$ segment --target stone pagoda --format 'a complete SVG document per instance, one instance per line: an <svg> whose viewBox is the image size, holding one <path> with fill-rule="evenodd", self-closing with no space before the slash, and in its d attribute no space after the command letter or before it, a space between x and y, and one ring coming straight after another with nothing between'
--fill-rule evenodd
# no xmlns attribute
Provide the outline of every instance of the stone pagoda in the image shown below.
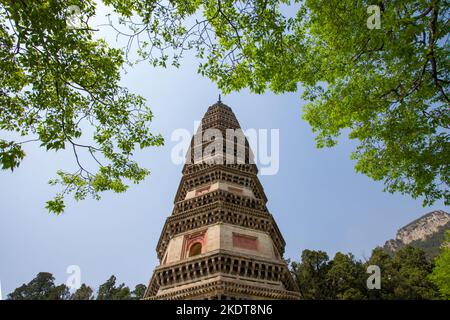
<svg viewBox="0 0 450 320"><path fill-rule="evenodd" d="M156 249L160 264L155 269L143 299L299 299L298 288L283 258L285 242L272 215L268 211L266 205L267 199L262 186L257 176L258 169L253 162L253 157L249 145L231 108L222 103L219 96L219 101L208 108L194 137L183 168L181 181L174 200L174 208L172 214L166 220Z"/></svg>

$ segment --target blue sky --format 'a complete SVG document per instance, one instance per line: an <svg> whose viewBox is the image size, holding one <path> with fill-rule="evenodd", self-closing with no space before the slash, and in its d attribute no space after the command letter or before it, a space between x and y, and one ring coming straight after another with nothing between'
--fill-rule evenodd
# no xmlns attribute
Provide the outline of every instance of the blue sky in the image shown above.
<svg viewBox="0 0 450 320"><path fill-rule="evenodd" d="M214 83L196 73L197 61L192 57L186 57L180 69L155 69L143 62L123 75L123 84L133 91L146 97L154 113L153 132L163 134L166 140L165 146L147 149L135 155L140 163L153 172L141 185L133 185L126 194L105 194L102 200L68 201L65 213L60 216L49 215L43 205L59 190L46 184L59 168L69 170L76 165L71 152L63 153L46 152L31 144L26 147L27 157L15 172L0 171L0 280L4 296L23 283L27 283L40 271L52 272L60 284L67 280L66 268L70 265L80 265L82 281L96 288L112 274L131 287L139 283L147 283L157 262L155 248L166 217L171 214L174 198L181 176L182 166L171 163L170 152L176 143L169 140L174 129L184 128L192 132L195 121L199 121L210 105L216 102L219 91ZM280 129L280 168L278 174L260 177L269 201L268 208L275 218L287 243L285 258L298 259L303 249L320 249L332 256L338 251L351 252L360 258L368 257L373 248L394 237L398 228L434 209L446 209L442 202L424 209L420 200L413 200L407 196L382 192L383 185L355 172L349 156L357 144L343 136L337 146L331 149L316 149L313 135L309 126L301 117L302 102L299 93L277 95L270 93L256 95L244 91L222 96L223 102L232 108L243 128Z"/></svg>

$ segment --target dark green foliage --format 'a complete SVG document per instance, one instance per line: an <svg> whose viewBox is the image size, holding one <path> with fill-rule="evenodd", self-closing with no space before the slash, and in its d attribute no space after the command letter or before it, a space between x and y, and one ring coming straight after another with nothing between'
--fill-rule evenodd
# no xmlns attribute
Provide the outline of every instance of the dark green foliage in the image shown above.
<svg viewBox="0 0 450 320"><path fill-rule="evenodd" d="M445 241L445 234L447 230L450 230L450 221L448 223L440 227L438 230L422 240L415 240L408 244L408 245L413 247L422 249L425 253L427 259L432 260L440 253L441 246ZM388 246L383 247L389 254L394 255L394 254ZM397 246L400 248L406 246L399 241L397 242Z"/></svg>
<svg viewBox="0 0 450 320"><path fill-rule="evenodd" d="M146 286L143 284L140 284L136 285L134 290L132 291L131 295L132 299L137 300L139 300L143 298L146 290Z"/></svg>
<svg viewBox="0 0 450 320"><path fill-rule="evenodd" d="M24 284L18 288L8 295L8 299L13 300L65 300L69 298L69 289L63 284L55 287L54 280L55 280L51 273L44 272L40 272L36 277L27 284Z"/></svg>
<svg viewBox="0 0 450 320"><path fill-rule="evenodd" d="M256 93L272 90L277 93L297 91L301 85L305 105L303 117L317 134L317 147L330 147L335 145L341 132L350 132L349 137L359 143L351 157L356 161L355 169L375 180L383 181L387 191L405 193L415 198L422 197L425 205L440 200L450 204L450 142L449 128L450 118L450 83L449 62L450 50L448 44L450 4L449 0L394 0L390 1L320 0L292 1L259 0L241 1L228 0L210 1L175 1L103 0L125 17L140 16L143 23L129 23L131 38L148 30L150 37L140 42L138 53L154 65L166 66L173 57L172 63L178 67L181 55L188 49L194 49L200 59L199 72L217 83L224 92L237 91L247 88ZM378 5L381 28L369 28L367 23L373 14L368 11L369 5ZM170 47L161 56L155 53Z"/></svg>
<svg viewBox="0 0 450 320"><path fill-rule="evenodd" d="M0 130L14 132L16 138L11 141L0 139L0 168L13 171L25 157L24 147L25 143L37 143L45 150L59 151L66 150L72 153L76 169L69 172L58 170L57 177L49 182L53 185L61 185L61 190L54 199L47 202L46 209L57 214L63 213L65 196L72 193L76 200L81 200L90 195L97 199L103 191L125 192L128 182L139 183L149 174L148 170L140 167L133 159L134 150L163 144L162 136L151 134L150 127L153 116L143 97L133 94L119 84L124 58L121 50L111 48L102 40L95 40L94 31L87 23L95 14L95 2L90 0L40 0L30 1L0 0L0 106ZM70 6L78 6L82 14L79 27L71 29L67 22Z"/></svg>
<svg viewBox="0 0 450 320"><path fill-rule="evenodd" d="M85 284L82 284L79 289L78 289L70 296L70 300L92 300L94 297L92 288L91 288Z"/></svg>
<svg viewBox="0 0 450 320"><path fill-rule="evenodd" d="M430 236L423 240L417 240L410 243L409 245L415 247L422 249L425 253L428 259L433 259L440 253L440 249L442 245L445 241L445 234L447 230L450 230L450 222L440 228L438 232L434 233Z"/></svg>
<svg viewBox="0 0 450 320"><path fill-rule="evenodd" d="M392 266L394 267L393 274L393 278L398 279L394 293L395 298L400 299L433 299L438 297L437 292L437 287L432 284L426 277L432 272L433 267L432 263L427 260L424 252L420 249L407 246L407 247L400 249L393 258Z"/></svg>
<svg viewBox="0 0 450 320"><path fill-rule="evenodd" d="M434 265L426 259L424 251L409 246L401 249L392 257L382 248L374 249L370 258L367 262L358 261L350 254L336 253L334 259L329 260L326 253L319 251L303 250L301 263L292 262L292 270L298 284L303 299L336 299L341 300L358 299L438 299L440 296L438 288L428 278L432 271ZM376 265L380 267L381 273L381 289L368 290L367 285L367 280L370 275L366 272L368 265Z"/></svg>
<svg viewBox="0 0 450 320"><path fill-rule="evenodd" d="M116 285L116 278L113 274L104 284L100 285L97 296L97 300L130 300L131 296L130 289L123 283L117 286Z"/></svg>
<svg viewBox="0 0 450 320"><path fill-rule="evenodd" d="M24 284L8 295L8 299L13 300L95 300L138 300L143 298L146 289L146 285L140 284L136 285L134 290L131 293L129 288L123 283L117 286L116 285L116 277L112 276L104 283L100 285L97 296L94 295L93 289L85 284L83 284L74 292L70 294L69 289L66 285L62 284L57 287L54 283L54 278L51 273L44 272L40 272L34 279L27 284Z"/></svg>
<svg viewBox="0 0 450 320"><path fill-rule="evenodd" d="M100 286L98 291L97 300L138 300L143 298L146 289L146 285L140 284L136 285L134 290L130 291L129 287L123 283L116 286L116 278L113 274L107 281Z"/></svg>
<svg viewBox="0 0 450 320"><path fill-rule="evenodd" d="M371 15L366 11L375 1L333 0L281 1L269 0L231 1L184 1L103 0L104 4L111 6L120 17L121 26L129 27L130 40L125 52L131 52L133 43L139 56L155 66L179 65L184 52L193 48L200 60L198 72L214 80L224 92L248 88L257 94L269 90L279 93L298 90L301 83L305 104L303 117L317 134L317 147L334 147L341 132L350 131L349 137L359 142L351 156L356 162L355 170L384 183L386 190L423 198L425 205L441 200L449 204L450 150L449 68L448 21L450 4L448 0L407 0L377 1L381 15L381 29L369 29L366 24ZM27 139L11 141L0 140L0 162L3 169L15 169L25 157L23 146L31 137L46 150L69 149L73 153L78 169L72 172L58 171L58 178L50 182L63 185L62 191L47 203L48 210L59 214L65 209L64 196L71 192L78 201L89 195L98 198L103 191L125 192L129 181L137 183L150 173L133 160L134 149L162 145L162 137L152 135L148 127L153 117L143 98L120 86L120 69L127 57L119 50L111 48L103 40L94 40L94 31L86 22L95 15L95 4L93 0L26 1L0 0L0 68L4 71L0 77L0 129L15 132ZM70 29L66 23L67 7L77 4L83 15L82 28ZM92 170L78 157L84 150L98 165ZM86 123L94 132L87 137L80 123ZM93 143L80 143L81 138ZM137 36L148 34L148 39Z"/></svg>

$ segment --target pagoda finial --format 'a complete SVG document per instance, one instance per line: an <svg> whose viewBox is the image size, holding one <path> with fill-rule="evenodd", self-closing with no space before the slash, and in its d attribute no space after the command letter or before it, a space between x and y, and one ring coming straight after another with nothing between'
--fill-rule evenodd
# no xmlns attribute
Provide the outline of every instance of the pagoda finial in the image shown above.
<svg viewBox="0 0 450 320"><path fill-rule="evenodd" d="M220 104L221 102L221 94L219 94L218 101Z"/></svg>

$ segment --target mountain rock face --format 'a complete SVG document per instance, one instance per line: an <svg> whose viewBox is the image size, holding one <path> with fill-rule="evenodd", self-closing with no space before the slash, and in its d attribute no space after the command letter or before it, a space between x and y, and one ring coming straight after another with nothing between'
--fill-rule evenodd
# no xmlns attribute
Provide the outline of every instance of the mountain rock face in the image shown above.
<svg viewBox="0 0 450 320"><path fill-rule="evenodd" d="M446 230L450 229L450 214L441 210L431 212L412 222L398 230L396 237L397 238L389 240L385 243L384 248L390 252L394 252L402 247L409 245L423 249L429 258L432 258L439 253L439 249L444 240L444 235Z"/></svg>

